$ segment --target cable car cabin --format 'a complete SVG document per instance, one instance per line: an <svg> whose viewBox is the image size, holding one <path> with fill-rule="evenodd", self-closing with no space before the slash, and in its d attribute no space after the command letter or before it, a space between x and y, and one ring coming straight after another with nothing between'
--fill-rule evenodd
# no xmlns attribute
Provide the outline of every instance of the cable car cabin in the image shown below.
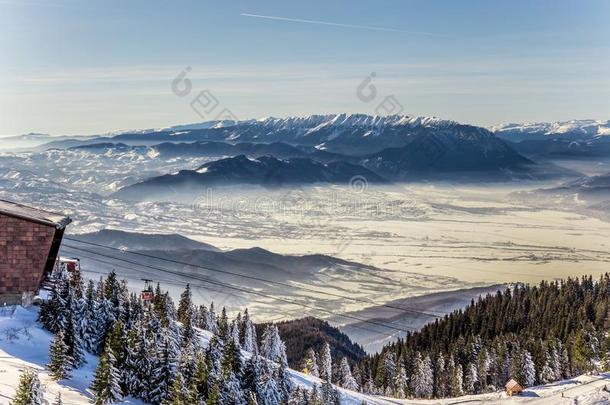
<svg viewBox="0 0 610 405"><path fill-rule="evenodd" d="M146 283L145 284L144 288L141 293L141 297L142 301L149 302L153 301L154 299L154 294L152 284L152 280L142 280Z"/></svg>
<svg viewBox="0 0 610 405"><path fill-rule="evenodd" d="M80 263L80 259L76 258L70 258L60 257L58 260L57 265L61 267L70 273L80 272L81 268Z"/></svg>
<svg viewBox="0 0 610 405"><path fill-rule="evenodd" d="M149 302L154 300L154 293L151 291L142 291L141 294L141 299L144 301Z"/></svg>

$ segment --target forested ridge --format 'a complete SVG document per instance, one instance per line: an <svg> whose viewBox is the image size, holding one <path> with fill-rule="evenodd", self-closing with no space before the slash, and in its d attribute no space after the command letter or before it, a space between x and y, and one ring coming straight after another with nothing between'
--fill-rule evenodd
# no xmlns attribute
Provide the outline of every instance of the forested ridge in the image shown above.
<svg viewBox="0 0 610 405"><path fill-rule="evenodd" d="M606 274L595 281L592 277L540 283L535 286L521 284L474 301L466 309L456 311L385 347L381 352L362 361L360 367L368 391L398 397L411 397L438 398L500 390L511 377L524 386L546 383L590 372L610 369L610 342L607 331L610 300L610 276Z"/></svg>
<svg viewBox="0 0 610 405"><path fill-rule="evenodd" d="M286 345L286 353L290 367L296 369L302 369L307 350L313 348L316 352L321 351L327 342L330 347L332 358L339 358L346 357L349 361L353 362L361 360L366 356L364 349L359 345L351 341L348 336L343 333L337 328L329 324L325 321L312 317L306 317L299 319L279 322L275 323L279 331L280 336ZM257 324L256 327L260 335L269 324Z"/></svg>

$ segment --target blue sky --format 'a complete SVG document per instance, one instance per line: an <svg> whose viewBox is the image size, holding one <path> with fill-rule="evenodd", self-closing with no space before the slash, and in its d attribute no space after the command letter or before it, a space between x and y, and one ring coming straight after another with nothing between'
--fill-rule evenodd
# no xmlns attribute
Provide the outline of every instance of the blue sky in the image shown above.
<svg viewBox="0 0 610 405"><path fill-rule="evenodd" d="M431 115L482 125L510 122L564 120L579 118L610 119L610 2L603 0L559 0L473 1L469 0L293 1L142 1L0 0L0 135L40 132L56 134L88 134L120 129L157 127L204 120L190 108L190 101L205 89L217 99L219 107L207 119L226 108L239 118L345 112L375 113L378 103L393 94L408 114ZM189 65L193 92L181 98L171 91L172 80ZM358 85L373 72L377 98L367 103L355 96Z"/></svg>

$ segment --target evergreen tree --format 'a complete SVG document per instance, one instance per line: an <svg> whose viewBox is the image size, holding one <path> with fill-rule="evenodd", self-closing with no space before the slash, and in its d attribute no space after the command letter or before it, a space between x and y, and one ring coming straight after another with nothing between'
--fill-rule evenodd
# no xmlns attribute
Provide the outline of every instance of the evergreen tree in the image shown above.
<svg viewBox="0 0 610 405"><path fill-rule="evenodd" d="M332 360L329 343L325 342L323 346L322 350L320 354L320 365L319 363L320 371L320 378L328 382L332 382Z"/></svg>
<svg viewBox="0 0 610 405"><path fill-rule="evenodd" d="M93 382L91 388L95 396L95 404L98 405L113 403L120 401L123 395L120 385L121 378L119 371L116 367L116 360L111 348L108 345L100 357L98 366L96 370Z"/></svg>
<svg viewBox="0 0 610 405"><path fill-rule="evenodd" d="M341 377L339 383L341 387L354 391L358 391L359 387L352 375L350 367L346 357L343 357L340 363L339 367L340 371L339 373Z"/></svg>
<svg viewBox="0 0 610 405"><path fill-rule="evenodd" d="M525 349L522 356L523 378L523 382L524 386L528 387L534 385L536 381L536 375L535 366L531 356L530 352Z"/></svg>
<svg viewBox="0 0 610 405"><path fill-rule="evenodd" d="M185 290L181 295L177 312L177 320L183 324L190 323L192 315L192 306L193 308L191 288L189 284L187 284Z"/></svg>
<svg viewBox="0 0 610 405"><path fill-rule="evenodd" d="M261 355L266 358L282 365L287 365L287 359L285 346L279 335L279 331L276 325L269 325L265 330L263 334L260 350Z"/></svg>
<svg viewBox="0 0 610 405"><path fill-rule="evenodd" d="M395 396L398 398L405 398L408 386L408 382L406 373L404 368L400 362L398 368L394 384L395 390Z"/></svg>
<svg viewBox="0 0 610 405"><path fill-rule="evenodd" d="M455 397L463 395L463 372L461 364L457 364L455 367L454 372L452 376L451 387L451 394Z"/></svg>
<svg viewBox="0 0 610 405"><path fill-rule="evenodd" d="M55 337L49 351L49 362L48 367L51 376L55 381L71 378L72 360L68 353L68 346L65 344L63 331L59 331Z"/></svg>
<svg viewBox="0 0 610 405"><path fill-rule="evenodd" d="M190 402L195 404L199 403L205 399L208 395L208 385L209 373L204 354L198 354L196 360L196 365L195 372L192 377L190 386L189 393Z"/></svg>
<svg viewBox="0 0 610 405"><path fill-rule="evenodd" d="M246 309L246 315L245 313L243 324L244 323L243 330L244 328L243 341L243 350L257 355L258 351L257 336L255 326L251 321Z"/></svg>
<svg viewBox="0 0 610 405"><path fill-rule="evenodd" d="M164 400L162 404L169 405L188 405L188 395L185 388L184 381L182 377L181 373L177 373L177 374L172 384L168 394Z"/></svg>
<svg viewBox="0 0 610 405"><path fill-rule="evenodd" d="M11 405L42 405L44 400L43 396L43 392L38 375L34 370L26 369L20 377L19 384L17 388L16 393Z"/></svg>
<svg viewBox="0 0 610 405"><path fill-rule="evenodd" d="M340 405L340 397L338 392L333 386L330 382L326 381L322 384L321 393L322 403L326 405Z"/></svg>
<svg viewBox="0 0 610 405"><path fill-rule="evenodd" d="M417 397L428 398L432 396L433 380L433 374L430 359L427 355L423 358L419 352L416 355L416 365L415 374L413 377L414 392Z"/></svg>

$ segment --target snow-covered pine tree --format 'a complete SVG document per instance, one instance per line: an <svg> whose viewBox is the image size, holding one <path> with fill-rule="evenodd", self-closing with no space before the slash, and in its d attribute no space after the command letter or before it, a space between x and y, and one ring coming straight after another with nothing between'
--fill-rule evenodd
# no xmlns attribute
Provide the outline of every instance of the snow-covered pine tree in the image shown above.
<svg viewBox="0 0 610 405"><path fill-rule="evenodd" d="M222 404L245 405L246 403L246 398L241 390L240 383L237 377L231 372L228 376L224 381L220 395L221 401Z"/></svg>
<svg viewBox="0 0 610 405"><path fill-rule="evenodd" d="M175 378L177 371L177 360L169 334L167 332L160 343L156 360L152 370L151 389L149 395L149 401L153 403L162 403L168 396L170 387L169 385Z"/></svg>
<svg viewBox="0 0 610 405"><path fill-rule="evenodd" d="M320 353L319 359L320 361L319 365L319 370L320 378L328 382L332 382L332 360L330 348L328 342L325 342Z"/></svg>
<svg viewBox="0 0 610 405"><path fill-rule="evenodd" d="M233 342L238 349L241 349L240 334L240 323L241 323L238 319L234 319L231 323L229 330L229 340L233 341Z"/></svg>
<svg viewBox="0 0 610 405"><path fill-rule="evenodd" d="M407 375L402 363L403 362L399 362L398 368L395 379L394 384L394 395L398 398L405 398L408 387Z"/></svg>
<svg viewBox="0 0 610 405"><path fill-rule="evenodd" d="M197 320L197 324L196 324L198 328L206 330L206 323L208 315L208 310L206 306L202 304L202 305L199 306Z"/></svg>
<svg viewBox="0 0 610 405"><path fill-rule="evenodd" d="M260 350L260 354L265 358L283 365L287 365L287 360L285 346L279 335L279 331L276 325L269 325L263 333Z"/></svg>
<svg viewBox="0 0 610 405"><path fill-rule="evenodd" d="M242 368L240 352L236 346L234 340L229 340L224 346L221 363L221 372L224 378L228 378L231 374L236 375L241 374Z"/></svg>
<svg viewBox="0 0 610 405"><path fill-rule="evenodd" d="M202 403L208 395L208 384L209 374L204 353L198 353L196 356L196 364L195 371L191 379L189 390L189 403L196 404Z"/></svg>
<svg viewBox="0 0 610 405"><path fill-rule="evenodd" d="M121 380L119 371L116 367L116 360L111 348L108 345L100 357L100 359L95 374L91 389L95 396L95 405L101 405L118 402L123 396L120 385Z"/></svg>
<svg viewBox="0 0 610 405"><path fill-rule="evenodd" d="M259 403L267 405L279 405L282 400L282 395L273 376L270 364L263 362L262 365L262 371L257 384L257 397Z"/></svg>
<svg viewBox="0 0 610 405"><path fill-rule="evenodd" d="M75 298L71 300L72 305L71 306L72 309L66 320L66 324L64 336L64 340L67 346L67 352L72 361L74 368L79 368L85 363L84 344L81 337L82 333L80 327L82 323L78 317L84 315L80 308L79 302Z"/></svg>
<svg viewBox="0 0 610 405"><path fill-rule="evenodd" d="M188 403L188 397L183 377L179 371L176 376L171 385L169 392L167 396L162 403L165 405L184 405Z"/></svg>
<svg viewBox="0 0 610 405"><path fill-rule="evenodd" d="M33 370L27 369L22 373L16 393L11 405L42 405L44 400L44 394L37 373Z"/></svg>
<svg viewBox="0 0 610 405"><path fill-rule="evenodd" d="M330 382L326 381L322 384L321 393L322 403L326 405L340 405L340 396L338 392Z"/></svg>
<svg viewBox="0 0 610 405"><path fill-rule="evenodd" d="M441 352L438 356L435 363L434 372L434 386L435 390L434 395L438 397L445 397L447 394L448 379L447 376L445 360L443 353Z"/></svg>
<svg viewBox="0 0 610 405"><path fill-rule="evenodd" d="M476 388L478 384L479 378L478 380L477 367L475 363L469 363L466 367L466 375L464 381L464 389L467 394L474 394L478 393Z"/></svg>
<svg viewBox="0 0 610 405"><path fill-rule="evenodd" d="M339 382L340 386L349 390L358 391L359 387L352 375L350 366L346 357L342 357L339 368L340 381Z"/></svg>
<svg viewBox="0 0 610 405"><path fill-rule="evenodd" d="M215 312L214 303L212 302L204 320L204 325L205 325L204 329L214 334L218 334L218 325L217 316Z"/></svg>
<svg viewBox="0 0 610 405"><path fill-rule="evenodd" d="M87 351L91 353L95 353L97 349L97 343L99 332L99 321L97 315L97 298L94 283L91 279L87 285L84 296L84 304L83 308L84 322L81 331L84 348Z"/></svg>
<svg viewBox="0 0 610 405"><path fill-rule="evenodd" d="M451 395L455 397L463 395L464 391L463 390L463 370L461 364L457 364L454 368L454 371L452 376L451 385ZM450 360L453 361L453 359Z"/></svg>
<svg viewBox="0 0 610 405"><path fill-rule="evenodd" d="M182 293L180 297L179 304L176 316L178 321L184 324L190 321L192 314L192 306L193 308L191 288L189 284L187 284L185 289Z"/></svg>
<svg viewBox="0 0 610 405"><path fill-rule="evenodd" d="M213 382L209 384L210 386L209 393L207 399L205 403L207 405L221 405L221 390L220 383L218 380L214 380Z"/></svg>
<svg viewBox="0 0 610 405"><path fill-rule="evenodd" d="M536 375L535 366L530 353L528 350L524 350L522 356L523 383L527 387L534 385L536 381Z"/></svg>
<svg viewBox="0 0 610 405"><path fill-rule="evenodd" d="M280 365L276 370L276 374L275 378L282 397L282 403L286 402L290 396L290 395L294 388L294 385L289 374L287 365L280 364Z"/></svg>
<svg viewBox="0 0 610 405"><path fill-rule="evenodd" d="M253 354L258 354L258 347L256 329L254 325L250 319L249 316L245 316L243 322L244 324L243 329L244 327L243 343L242 347L244 351L249 352Z"/></svg>
<svg viewBox="0 0 610 405"><path fill-rule="evenodd" d="M314 384L310 393L308 401L309 405L324 405L322 397L318 385Z"/></svg>
<svg viewBox="0 0 610 405"><path fill-rule="evenodd" d="M308 391L305 389L300 388L302 387L297 387L291 394L288 400L287 404L290 405L307 405L309 404L308 397Z"/></svg>
<svg viewBox="0 0 610 405"><path fill-rule="evenodd" d="M491 362L488 350L484 346L479 352L477 360L477 381L475 384L475 392L483 392L487 385L488 376L490 368L490 362Z"/></svg>
<svg viewBox="0 0 610 405"><path fill-rule="evenodd" d="M551 369L549 358L548 360L548 356L545 360L544 364L541 369L539 375L539 381L543 384L547 384L553 381L555 377L555 373L552 368Z"/></svg>
<svg viewBox="0 0 610 405"><path fill-rule="evenodd" d="M313 348L309 348L306 353L304 358L303 365L303 372L307 371L308 374L314 377L319 377L319 371L317 359L317 356Z"/></svg>
<svg viewBox="0 0 610 405"><path fill-rule="evenodd" d="M227 312L225 307L223 307L220 315L218 318L218 329L217 334L222 341L225 342L227 341L229 333L229 328Z"/></svg>
<svg viewBox="0 0 610 405"><path fill-rule="evenodd" d="M48 367L51 377L56 381L71 378L72 360L68 353L68 347L65 342L64 332L60 330L56 335L53 342L50 347L49 352L49 362Z"/></svg>
<svg viewBox="0 0 610 405"><path fill-rule="evenodd" d="M423 359L421 355L418 351L416 354L415 361L416 367L414 371L413 382L413 387L416 397L427 398L431 397L433 392L433 373L430 358L427 354Z"/></svg>
<svg viewBox="0 0 610 405"><path fill-rule="evenodd" d="M378 367L377 372L375 377L375 381L379 387L391 387L395 378L396 374L397 363L396 354L392 351L387 351L383 356L382 361L380 361Z"/></svg>

